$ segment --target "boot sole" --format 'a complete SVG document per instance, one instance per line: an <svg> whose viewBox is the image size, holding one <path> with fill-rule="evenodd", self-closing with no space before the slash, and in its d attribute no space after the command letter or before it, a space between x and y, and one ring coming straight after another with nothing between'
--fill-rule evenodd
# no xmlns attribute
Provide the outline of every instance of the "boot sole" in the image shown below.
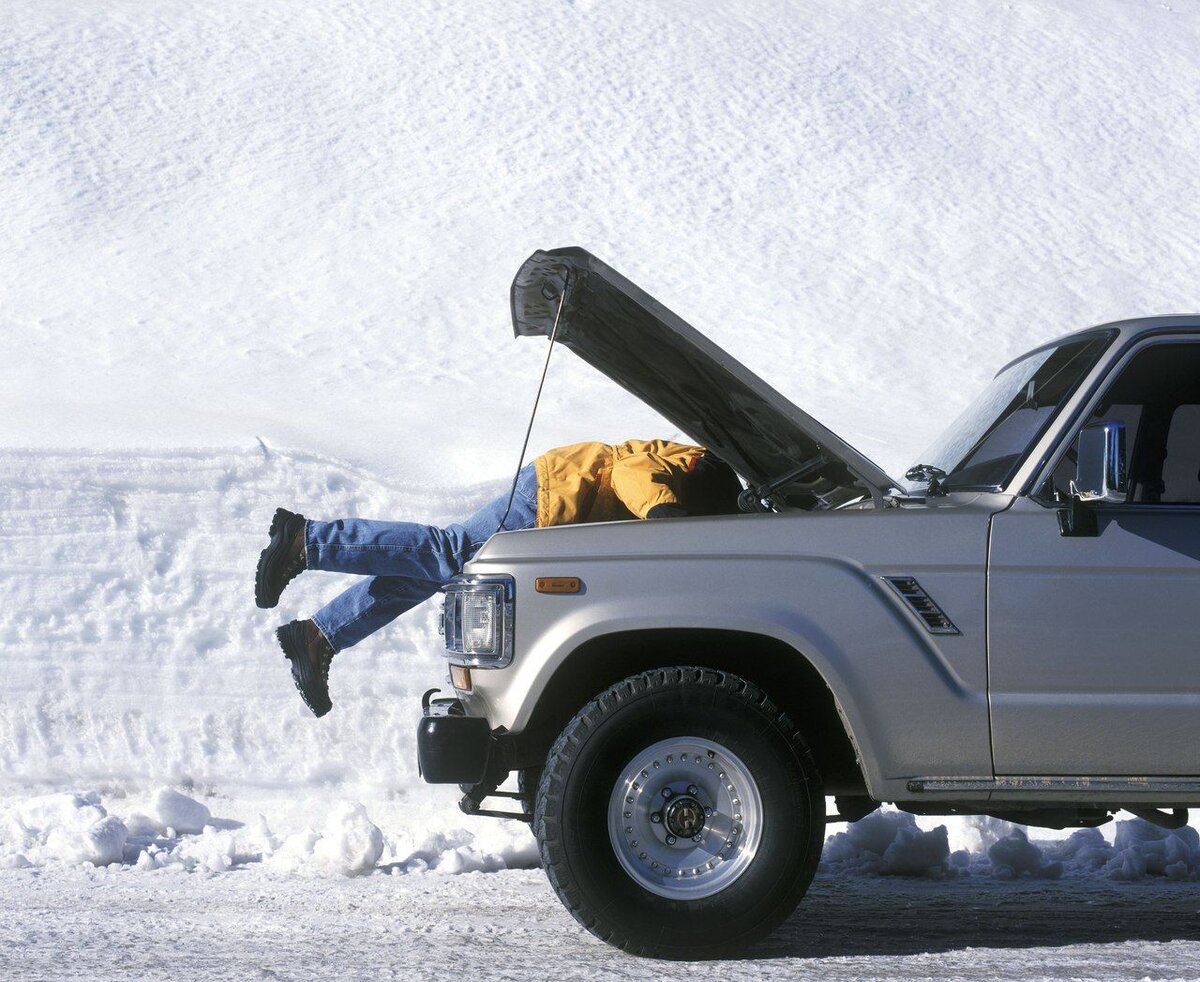
<svg viewBox="0 0 1200 982"><path fill-rule="evenodd" d="M295 686L305 704L318 719L330 712L332 705L324 678L312 669L304 646L304 631L300 622L293 621L276 629L276 636L281 648L291 664L291 672Z"/></svg>

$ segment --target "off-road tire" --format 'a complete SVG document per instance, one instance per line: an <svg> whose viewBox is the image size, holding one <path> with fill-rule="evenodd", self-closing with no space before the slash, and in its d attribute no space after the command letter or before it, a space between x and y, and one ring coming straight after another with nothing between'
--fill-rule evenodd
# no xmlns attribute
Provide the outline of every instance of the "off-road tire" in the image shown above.
<svg viewBox="0 0 1200 982"><path fill-rule="evenodd" d="M535 805L537 791L544 768L539 766L522 769L517 772L517 779L518 791L521 796L519 800L524 813L532 817Z"/></svg>
<svg viewBox="0 0 1200 982"><path fill-rule="evenodd" d="M824 797L818 771L796 725L757 687L730 673L695 667L675 667L644 672L611 686L585 706L566 726L549 752L535 800L534 827L544 867L559 898L578 921L597 937L632 954L671 959L703 959L730 956L769 934L795 909L816 872L824 837ZM749 770L762 798L762 838L746 871L718 893L696 900L677 900L655 894L633 879L619 863L607 828L608 806L621 770L633 756L660 741L687 735L713 741L735 754Z"/></svg>

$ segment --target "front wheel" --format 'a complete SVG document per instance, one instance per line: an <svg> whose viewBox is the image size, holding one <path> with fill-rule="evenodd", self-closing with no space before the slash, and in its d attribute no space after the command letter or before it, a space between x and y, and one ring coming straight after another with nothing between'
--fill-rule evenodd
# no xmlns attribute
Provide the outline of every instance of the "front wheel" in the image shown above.
<svg viewBox="0 0 1200 982"><path fill-rule="evenodd" d="M656 670L626 679L603 692L574 717L551 750L536 794L534 826L550 881L566 907L592 934L632 953L679 959L711 958L731 954L768 934L794 909L810 883L819 859L824 831L824 799L817 771L795 725L756 687L729 673L685 667Z"/></svg>

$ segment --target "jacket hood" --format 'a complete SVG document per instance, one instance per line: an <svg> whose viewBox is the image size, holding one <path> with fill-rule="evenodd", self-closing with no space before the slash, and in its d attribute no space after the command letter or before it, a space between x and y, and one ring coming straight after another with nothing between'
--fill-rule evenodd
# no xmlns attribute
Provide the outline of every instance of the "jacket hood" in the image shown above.
<svg viewBox="0 0 1200 982"><path fill-rule="evenodd" d="M899 486L885 472L636 285L580 247L535 252L519 269L511 287L511 306L515 336L550 336L659 412L682 431L730 464L753 488L786 479L775 498L788 506L812 509L832 507L867 493L876 498Z"/></svg>

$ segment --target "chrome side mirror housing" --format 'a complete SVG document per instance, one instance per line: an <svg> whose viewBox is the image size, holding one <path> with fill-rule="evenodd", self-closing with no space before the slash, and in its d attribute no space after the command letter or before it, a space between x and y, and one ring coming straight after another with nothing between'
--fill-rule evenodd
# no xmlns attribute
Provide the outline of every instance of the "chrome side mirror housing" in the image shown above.
<svg viewBox="0 0 1200 982"><path fill-rule="evenodd" d="M1120 421L1102 421L1086 425L1080 432L1077 449L1076 476L1071 483L1070 492L1058 513L1060 532L1063 536L1089 537L1098 535L1098 523L1093 506L1099 503L1126 503L1129 489L1127 467L1125 424Z"/></svg>
<svg viewBox="0 0 1200 982"><path fill-rule="evenodd" d="M1080 432L1077 451L1076 477L1072 485L1072 492L1082 503L1125 503L1128 495L1128 486L1125 424L1120 421L1102 421L1086 425Z"/></svg>

